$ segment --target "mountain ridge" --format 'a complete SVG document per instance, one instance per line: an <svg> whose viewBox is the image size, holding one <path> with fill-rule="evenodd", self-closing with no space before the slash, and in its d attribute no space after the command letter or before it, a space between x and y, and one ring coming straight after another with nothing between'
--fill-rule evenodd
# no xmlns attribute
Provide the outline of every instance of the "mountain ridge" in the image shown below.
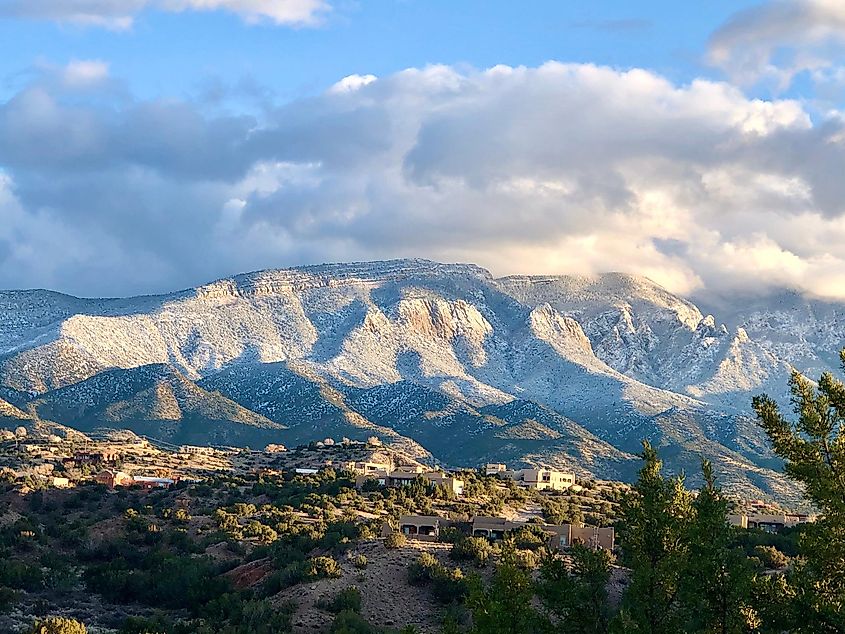
<svg viewBox="0 0 845 634"><path fill-rule="evenodd" d="M495 276L479 266L408 259L365 263L319 265L245 273L170 294L101 300L76 298L47 291L0 291L0 376L0 383L11 395L50 395L111 371L165 365L201 389L210 389L265 418L272 403L288 412L286 435L297 442L320 439L320 432L386 435L425 454L438 439L420 427L447 420L431 409L409 428L398 414L386 421L372 403L352 403L362 390L403 390L429 405L443 395L460 415L451 445L481 433L491 447L482 457L495 459L497 452L524 463L529 456L560 465L578 459L578 447L560 442L557 415L583 430L576 443L604 443L607 455L630 456L646 436L666 448L669 469L690 471L700 447L709 447L734 482L747 481L739 472L761 470L758 484L747 485L763 492L778 478L762 432L748 421L751 394L764 390L783 400L788 372L799 353L785 359L773 325L766 322L760 307L744 316L739 306L731 318L742 325L731 327L646 278L617 273L590 276ZM791 322L781 305L770 314L796 327L805 358L822 358L821 345L845 338L845 321L836 307L818 315L813 338L799 328L806 307L796 302ZM493 409L521 402L546 410L551 426L538 420L502 420L498 434L483 422ZM451 447L440 444L432 454L456 459ZM307 394L306 409L298 412L288 405ZM146 396L155 403L170 398L164 391ZM525 452L512 452L516 440Z"/></svg>

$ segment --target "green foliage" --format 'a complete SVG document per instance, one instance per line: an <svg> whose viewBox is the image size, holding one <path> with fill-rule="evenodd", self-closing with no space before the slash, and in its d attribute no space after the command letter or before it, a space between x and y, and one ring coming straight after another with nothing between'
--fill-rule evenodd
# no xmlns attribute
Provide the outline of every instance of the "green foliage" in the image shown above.
<svg viewBox="0 0 845 634"><path fill-rule="evenodd" d="M84 624L74 619L52 616L42 619L36 620L31 627L27 630L26 634L87 634L87 630Z"/></svg>
<svg viewBox="0 0 845 634"><path fill-rule="evenodd" d="M483 565L487 563L493 551L491 543L485 537L465 537L456 541L453 545L450 552L450 557L457 561L472 561L477 565Z"/></svg>
<svg viewBox="0 0 845 634"><path fill-rule="evenodd" d="M396 549L404 547L407 543L407 537L402 533L397 531L390 534L384 539L384 544L386 548L392 549Z"/></svg>
<svg viewBox="0 0 845 634"><path fill-rule="evenodd" d="M803 530L799 540L799 556L778 591L771 592L772 586L767 587L766 596L776 600L767 602L768 614L780 620L776 627L797 632L845 632L845 385L830 373L824 373L816 385L795 370L789 380L797 420L789 421L782 415L776 402L765 395L754 398L752 403L759 423L769 438L776 453L786 461L785 470L788 475L803 484L811 500L823 513L823 517ZM845 349L839 355L845 368Z"/></svg>
<svg viewBox="0 0 845 634"><path fill-rule="evenodd" d="M534 588L530 573L516 565L508 549L503 552L502 560L498 565L489 586L485 585L477 575L471 579L467 605L472 614L473 634L500 634L504 632L511 634L535 634L541 626L542 620L540 616L532 606Z"/></svg>
<svg viewBox="0 0 845 634"><path fill-rule="evenodd" d="M350 586L337 594L329 600L324 600L317 603L317 607L336 614L347 611L360 613L362 605L361 594L359 589L354 586Z"/></svg>
<svg viewBox="0 0 845 634"><path fill-rule="evenodd" d="M329 634L383 634L384 631L369 624L359 613L352 611L338 613L329 630Z"/></svg>
<svg viewBox="0 0 845 634"><path fill-rule="evenodd" d="M608 631L609 613L606 587L610 577L611 554L603 550L593 551L581 545L575 545L571 548L569 560L548 554L541 563L539 579L537 585L537 594L551 618L557 625L556 631L562 634L600 634Z"/></svg>
<svg viewBox="0 0 845 634"><path fill-rule="evenodd" d="M342 573L340 565L335 559L327 556L318 556L308 560L306 567L306 576L308 580L315 580L327 578L339 578Z"/></svg>
<svg viewBox="0 0 845 634"><path fill-rule="evenodd" d="M626 631L654 634L673 634L681 631L681 620L678 613L679 586L687 563L688 545L685 539L692 517L692 496L684 487L682 478L666 479L661 472L662 464L654 448L644 440L642 456L644 463L636 483L622 505L623 522L620 533L624 556L623 561L631 570L630 584L625 594L623 607Z"/></svg>
<svg viewBox="0 0 845 634"><path fill-rule="evenodd" d="M755 574L753 567L742 550L732 544L733 532L727 521L728 504L716 484L711 464L705 460L702 465L705 482L692 504L693 516L686 538L688 557L679 588L679 600L685 631L702 632L742 633L752 631L759 625L759 616L750 603Z"/></svg>
<svg viewBox="0 0 845 634"><path fill-rule="evenodd" d="M788 556L784 554L775 547L770 545L757 545L754 549L754 555L766 569L772 570L785 568L789 564L790 560Z"/></svg>

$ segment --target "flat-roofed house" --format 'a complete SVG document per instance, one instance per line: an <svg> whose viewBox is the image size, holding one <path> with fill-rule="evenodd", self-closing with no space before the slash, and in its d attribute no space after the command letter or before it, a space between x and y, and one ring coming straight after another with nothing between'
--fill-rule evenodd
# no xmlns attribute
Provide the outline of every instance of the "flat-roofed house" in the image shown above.
<svg viewBox="0 0 845 634"><path fill-rule="evenodd" d="M531 468L505 472L502 474L512 479L520 486L541 491L544 490L563 490L567 489L575 484L575 474L546 469L537 469Z"/></svg>
<svg viewBox="0 0 845 634"><path fill-rule="evenodd" d="M95 480L99 483L104 484L112 489L119 486L126 486L132 484L132 476L124 472L116 470L107 469L102 471L101 471L95 476Z"/></svg>
<svg viewBox="0 0 845 634"><path fill-rule="evenodd" d="M477 516L473 519L472 528L472 535L478 537L485 537L494 541L503 540L508 532L527 526L536 526L542 529L548 536L548 546L558 550L565 550L576 544L582 544L594 550L598 549L613 550L615 543L615 531L613 527L602 528L590 526L567 524L561 525L537 524L521 521L513 521L501 517Z"/></svg>
<svg viewBox="0 0 845 634"><path fill-rule="evenodd" d="M409 515L400 517L399 522L399 532L411 539L415 539L423 541L437 541L441 528L449 524L449 521L439 516L424 516Z"/></svg>
<svg viewBox="0 0 845 634"><path fill-rule="evenodd" d="M361 488L366 482L376 482L383 486L397 487L411 484L418 479L423 479L433 484L442 486L456 496L463 496L464 481L451 475L437 471L431 471L427 472L420 468L407 468L389 471L381 470L374 470L356 476L356 487Z"/></svg>
<svg viewBox="0 0 845 634"><path fill-rule="evenodd" d="M728 520L731 525L741 528L752 529L758 529L774 533L786 528L792 527L802 523L812 522L816 519L812 516L800 514L776 513L749 513L747 514L736 514L728 516Z"/></svg>

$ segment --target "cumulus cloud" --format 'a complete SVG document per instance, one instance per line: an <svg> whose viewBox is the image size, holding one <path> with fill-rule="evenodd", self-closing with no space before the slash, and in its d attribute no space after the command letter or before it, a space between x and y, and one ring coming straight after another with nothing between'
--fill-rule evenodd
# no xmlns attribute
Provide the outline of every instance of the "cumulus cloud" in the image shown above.
<svg viewBox="0 0 845 634"><path fill-rule="evenodd" d="M840 177L845 161L845 120L837 113L815 123L795 100L752 100L727 83L698 80L683 86L645 70L620 71L591 65L548 63L536 68L498 66L484 71L461 71L445 66L412 69L377 79L365 76L343 80L322 94L272 106L258 116L219 115L190 102L142 101L104 92L87 99L68 98L61 83L37 81L0 105L0 165L5 172L0 194L0 213L6 228L0 235L0 286L50 286L83 294L120 294L180 288L244 270L318 262L410 256L479 263L497 274L623 271L646 275L680 293L786 285L826 296L845 297L845 184Z"/></svg>
<svg viewBox="0 0 845 634"><path fill-rule="evenodd" d="M842 58L845 47L845 4L840 0L773 0L737 13L711 35L708 53L710 62L725 69L734 79L746 83L753 83L765 78L773 79L782 88L787 87L798 73L809 71L822 81Z"/></svg>
<svg viewBox="0 0 845 634"><path fill-rule="evenodd" d="M0 16L40 19L105 27L120 30L130 28L136 16L145 9L173 12L194 11L225 11L237 14L250 23L265 21L285 25L309 25L317 23L330 8L327 0L0 0Z"/></svg>

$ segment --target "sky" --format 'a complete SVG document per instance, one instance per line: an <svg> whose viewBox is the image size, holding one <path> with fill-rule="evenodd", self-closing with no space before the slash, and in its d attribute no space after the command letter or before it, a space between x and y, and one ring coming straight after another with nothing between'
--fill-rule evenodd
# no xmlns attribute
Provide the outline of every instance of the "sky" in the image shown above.
<svg viewBox="0 0 845 634"><path fill-rule="evenodd" d="M845 2L834 0L663 2L525 0L0 0L0 288L48 288L83 296L117 296L171 291L250 270L329 262L414 257L478 263L496 275L624 272L646 276L682 295L761 293L784 287L827 298L845 299Z"/></svg>

